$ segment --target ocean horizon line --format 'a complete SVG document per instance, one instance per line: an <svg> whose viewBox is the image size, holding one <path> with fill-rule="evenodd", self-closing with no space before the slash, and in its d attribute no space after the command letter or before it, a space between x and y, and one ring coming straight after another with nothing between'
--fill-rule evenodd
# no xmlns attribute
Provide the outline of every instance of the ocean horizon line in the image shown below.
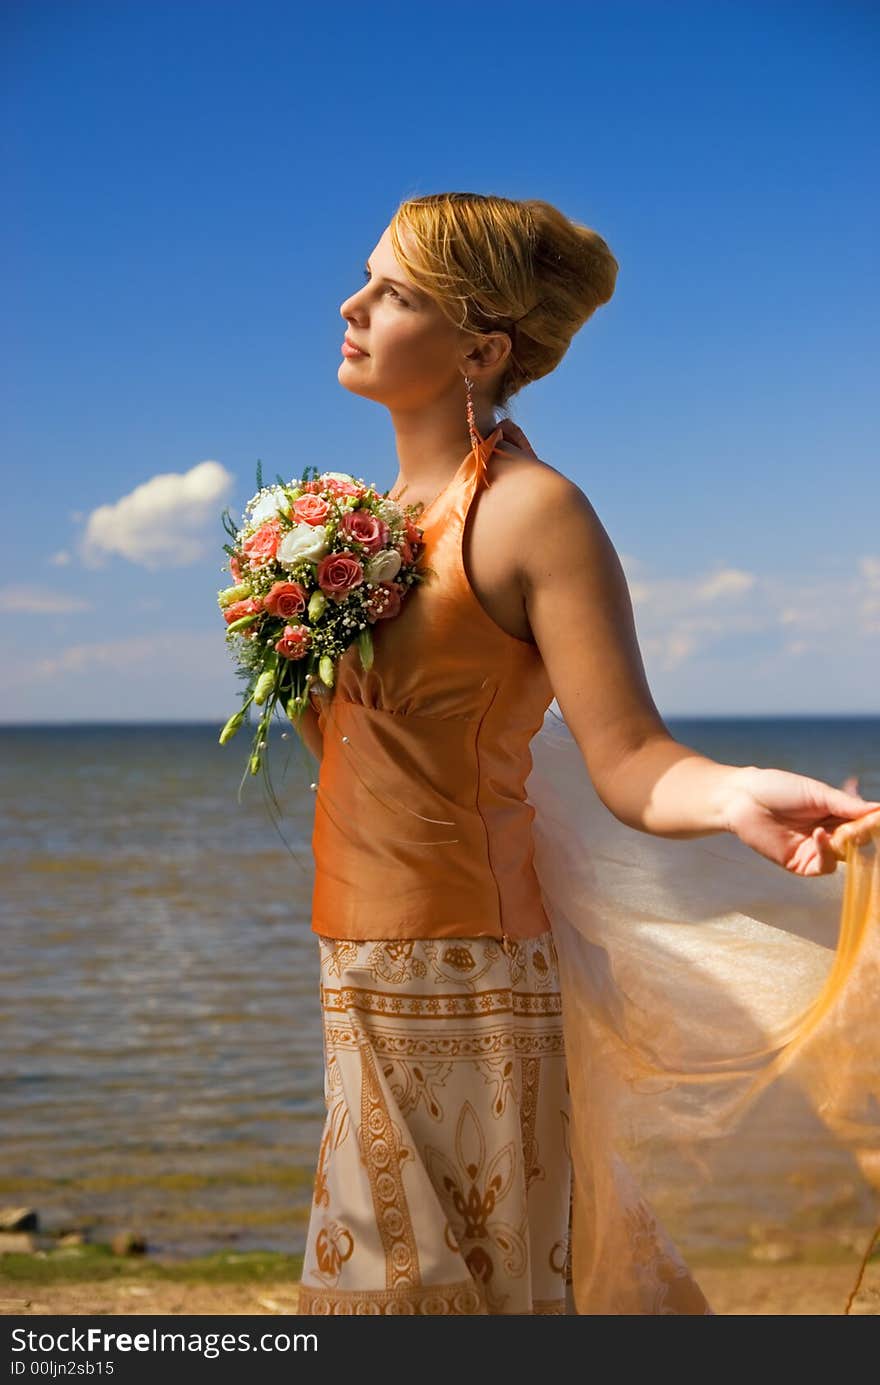
<svg viewBox="0 0 880 1385"><path fill-rule="evenodd" d="M0 721L0 731L102 727L131 728L222 728L230 714L226 711L216 717L184 718L98 718ZM862 711L814 712L808 711L774 712L661 712L665 720L704 721L708 722L723 721L880 721L880 711Z"/></svg>

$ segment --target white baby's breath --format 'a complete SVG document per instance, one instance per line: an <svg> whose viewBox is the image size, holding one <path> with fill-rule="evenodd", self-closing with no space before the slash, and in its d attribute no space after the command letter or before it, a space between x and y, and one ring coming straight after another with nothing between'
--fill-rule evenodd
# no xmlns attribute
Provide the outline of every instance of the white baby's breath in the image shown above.
<svg viewBox="0 0 880 1385"><path fill-rule="evenodd" d="M378 501L375 507L376 514L393 528L395 528L400 525L403 519L403 512L399 506L392 500L386 498Z"/></svg>

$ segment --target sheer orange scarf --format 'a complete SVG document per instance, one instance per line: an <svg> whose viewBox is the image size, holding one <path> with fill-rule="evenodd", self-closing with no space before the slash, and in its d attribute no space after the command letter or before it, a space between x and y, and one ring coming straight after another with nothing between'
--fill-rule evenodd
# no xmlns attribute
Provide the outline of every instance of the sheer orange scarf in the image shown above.
<svg viewBox="0 0 880 1385"><path fill-rule="evenodd" d="M712 1313L686 1261L736 1250L781 1233L825 1250L845 1234L863 1236L877 1221L880 1184L880 827L847 841L844 862L832 876L794 877L727 834L687 840L662 839L632 830L613 818L594 791L583 758L565 721L551 709L531 746L534 767L525 787L534 811L535 862L560 961L572 1112L571 1149L574 1167L573 1288L579 1314Z"/></svg>

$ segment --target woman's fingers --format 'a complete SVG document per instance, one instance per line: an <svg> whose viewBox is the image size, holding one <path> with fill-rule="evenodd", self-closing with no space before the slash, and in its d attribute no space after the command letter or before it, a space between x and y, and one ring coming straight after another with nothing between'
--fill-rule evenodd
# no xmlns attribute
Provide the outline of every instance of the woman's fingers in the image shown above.
<svg viewBox="0 0 880 1385"><path fill-rule="evenodd" d="M832 844L830 833L824 827L818 826L813 831L812 838L819 855L818 874L827 874L834 873L838 865L839 857Z"/></svg>
<svg viewBox="0 0 880 1385"><path fill-rule="evenodd" d="M840 825L829 837L831 848L840 859L845 859L848 840L852 840L857 845L865 845L874 832L880 832L880 807ZM820 832L825 829L815 829Z"/></svg>
<svg viewBox="0 0 880 1385"><path fill-rule="evenodd" d="M860 795L850 793L829 785L824 785L823 805L827 810L827 816L843 819L851 819L880 808L880 802L864 800Z"/></svg>

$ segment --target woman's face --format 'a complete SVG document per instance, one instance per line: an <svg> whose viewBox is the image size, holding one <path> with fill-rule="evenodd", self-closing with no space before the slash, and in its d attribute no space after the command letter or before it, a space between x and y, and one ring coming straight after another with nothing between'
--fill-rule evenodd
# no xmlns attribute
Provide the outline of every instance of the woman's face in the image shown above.
<svg viewBox="0 0 880 1385"><path fill-rule="evenodd" d="M348 326L345 335L368 355L343 357L338 373L340 383L351 391L402 411L421 409L454 388L463 390L463 376L467 365L466 352L474 339L450 323L433 300L416 288L394 254L388 227L369 257L369 276L364 285L341 305L340 311ZM408 246L406 232L402 230L403 243Z"/></svg>

